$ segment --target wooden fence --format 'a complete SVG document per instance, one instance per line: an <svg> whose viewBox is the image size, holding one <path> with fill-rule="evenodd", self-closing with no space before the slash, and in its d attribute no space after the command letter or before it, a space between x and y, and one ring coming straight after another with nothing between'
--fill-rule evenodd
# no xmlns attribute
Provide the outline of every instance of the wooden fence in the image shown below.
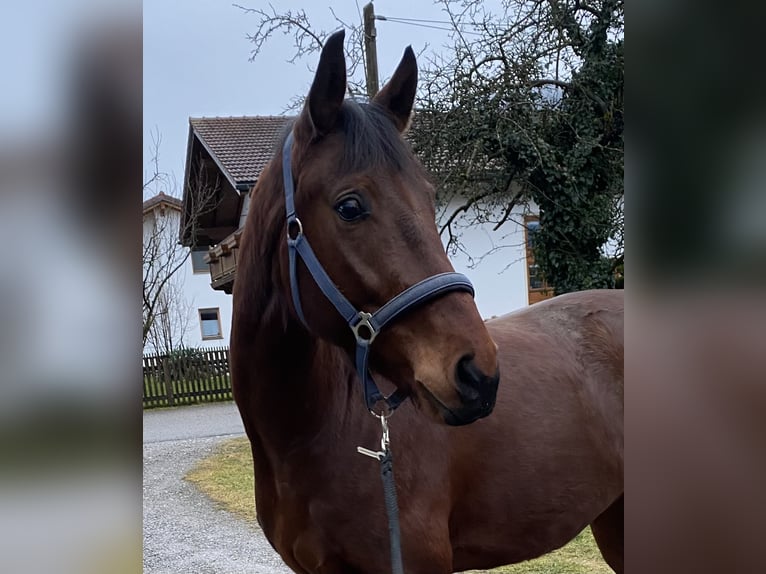
<svg viewBox="0 0 766 574"><path fill-rule="evenodd" d="M148 354L143 356L143 408L225 400L232 398L229 368L229 348L205 348L203 349L187 349L170 355Z"/></svg>

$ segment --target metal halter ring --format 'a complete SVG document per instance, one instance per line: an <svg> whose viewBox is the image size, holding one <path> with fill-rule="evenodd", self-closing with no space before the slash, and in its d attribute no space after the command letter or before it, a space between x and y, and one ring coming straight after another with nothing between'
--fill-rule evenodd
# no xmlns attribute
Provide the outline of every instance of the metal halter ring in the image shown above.
<svg viewBox="0 0 766 574"><path fill-rule="evenodd" d="M287 227L286 231L288 240L293 241L297 241L303 234L303 229L301 221L298 217L294 217L287 220ZM297 224L297 234L293 238L290 233L292 224Z"/></svg>
<svg viewBox="0 0 766 574"><path fill-rule="evenodd" d="M351 328L358 343L367 344L371 344L376 337L378 332L370 322L372 314L361 311L357 314L359 319ZM362 335L365 333L360 334L360 328L366 329L369 334L369 338Z"/></svg>

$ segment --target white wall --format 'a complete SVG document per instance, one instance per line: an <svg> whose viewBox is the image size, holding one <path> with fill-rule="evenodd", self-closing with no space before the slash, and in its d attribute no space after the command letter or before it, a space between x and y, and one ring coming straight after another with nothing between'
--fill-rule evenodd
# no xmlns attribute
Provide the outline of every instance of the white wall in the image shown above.
<svg viewBox="0 0 766 574"><path fill-rule="evenodd" d="M526 208L522 206L516 206L508 220L496 231L491 231L495 223L469 224L474 215L470 212L459 215L452 224L453 233L458 234L465 251L456 253L448 252L455 270L468 276L474 285L476 293L475 298L480 314L485 318L502 315L528 305L528 285L524 225L524 214L536 213L536 207ZM453 212L464 203L456 199L441 210L437 210L437 223L439 230ZM446 247L449 236L446 230L442 235L442 240Z"/></svg>
<svg viewBox="0 0 766 574"><path fill-rule="evenodd" d="M221 291L214 291L210 285L211 277L208 269L203 273L194 273L190 254L174 277L174 281L180 286L183 297L180 307L188 309L188 318L187 327L182 338L184 347L213 347L228 346L231 326L232 297ZM199 312L203 308L218 308L221 325L222 338L216 339L203 340ZM176 241L178 236L178 227L180 223L180 212L173 209L165 209L165 217L172 218L172 224L166 228L171 237L171 241ZM143 228L145 237L152 233L153 217L158 216L157 212L148 214L144 217ZM153 352L154 350L150 342L147 342L144 352ZM185 253L189 252L188 248L180 247Z"/></svg>
<svg viewBox="0 0 766 574"><path fill-rule="evenodd" d="M224 292L213 290L210 284L211 280L210 272L206 268L205 273L193 273L192 261L190 256L182 270L184 274L184 292L193 312L188 331L184 340L186 346L197 347L213 347L228 346L231 327L232 303L232 297ZM198 310L203 308L219 308L219 313L223 338L221 339L203 340Z"/></svg>

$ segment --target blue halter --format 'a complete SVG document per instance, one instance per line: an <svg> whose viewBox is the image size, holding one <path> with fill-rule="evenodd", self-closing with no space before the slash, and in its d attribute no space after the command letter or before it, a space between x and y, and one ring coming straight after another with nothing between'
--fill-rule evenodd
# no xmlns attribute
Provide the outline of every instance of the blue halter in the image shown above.
<svg viewBox="0 0 766 574"><path fill-rule="evenodd" d="M300 256L319 288L348 324L356 339L355 363L363 388L366 406L372 413L378 401L384 401L391 413L407 397L399 390L386 397L379 391L368 370L368 360L371 345L382 328L401 314L442 294L452 291L462 291L474 294L473 286L466 276L453 272L437 274L416 283L394 297L373 313L358 311L344 296L329 277L317 258L305 236L302 225L295 212L294 197L294 185L291 163L293 135L291 131L283 145L283 173L287 222L287 240L289 259L289 269L292 297L295 309L301 321L308 328L301 305L296 269L296 255Z"/></svg>

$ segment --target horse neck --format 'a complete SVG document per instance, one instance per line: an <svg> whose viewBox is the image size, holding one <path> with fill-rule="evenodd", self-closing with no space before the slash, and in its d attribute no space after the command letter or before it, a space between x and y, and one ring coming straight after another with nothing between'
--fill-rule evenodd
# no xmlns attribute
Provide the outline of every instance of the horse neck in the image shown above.
<svg viewBox="0 0 766 574"><path fill-rule="evenodd" d="M252 399L249 403L250 413L255 429L273 445L280 444L289 449L293 443L302 443L308 436L313 441L335 425L342 425L345 418L356 409L350 408L354 373L347 358L341 350L311 336L297 324L290 322L285 330L280 330L277 325L261 325L259 334L253 338L252 361L247 362L251 374Z"/></svg>
<svg viewBox="0 0 766 574"><path fill-rule="evenodd" d="M243 235L234 295L233 351L238 354L232 366L237 383L237 401L249 435L257 435L270 445L285 450L309 437L313 441L325 431L342 424L360 410L361 399L354 383L355 373L349 359L342 350L309 334L289 309L288 300L289 294L280 292L279 288L285 275L286 255L279 245L284 236L284 227L274 223L281 221L284 206L277 200L280 190L274 186L255 191L263 194L253 203Z"/></svg>

